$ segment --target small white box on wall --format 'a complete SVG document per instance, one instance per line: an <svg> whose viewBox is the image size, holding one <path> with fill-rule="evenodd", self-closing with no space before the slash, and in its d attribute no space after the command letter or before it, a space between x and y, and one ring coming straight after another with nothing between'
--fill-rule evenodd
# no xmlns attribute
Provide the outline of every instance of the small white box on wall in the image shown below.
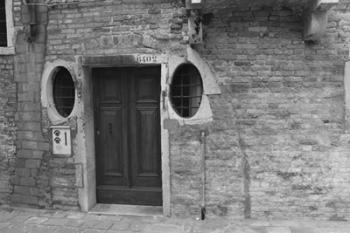
<svg viewBox="0 0 350 233"><path fill-rule="evenodd" d="M51 128L52 134L53 154L56 155L65 155L70 156L71 154L71 136L70 127L68 126L54 126L52 127Z"/></svg>

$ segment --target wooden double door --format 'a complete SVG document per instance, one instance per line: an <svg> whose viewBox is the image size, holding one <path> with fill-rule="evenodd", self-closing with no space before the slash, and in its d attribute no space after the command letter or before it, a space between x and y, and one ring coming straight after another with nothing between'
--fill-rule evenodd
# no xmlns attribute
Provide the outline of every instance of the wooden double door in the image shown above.
<svg viewBox="0 0 350 233"><path fill-rule="evenodd" d="M94 96L96 161L97 203L106 203L144 205L162 205L161 155L160 132L160 65L150 67L126 68L96 68L92 70L94 84Z"/></svg>

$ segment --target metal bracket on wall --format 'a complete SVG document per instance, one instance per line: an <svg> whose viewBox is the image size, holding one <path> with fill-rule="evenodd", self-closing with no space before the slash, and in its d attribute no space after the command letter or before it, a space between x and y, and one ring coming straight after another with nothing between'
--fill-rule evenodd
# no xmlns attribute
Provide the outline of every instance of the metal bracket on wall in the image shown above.
<svg viewBox="0 0 350 233"><path fill-rule="evenodd" d="M194 44L199 44L203 42L203 32L202 17L202 13L200 9L192 9L188 11L188 30L189 42L191 45Z"/></svg>
<svg viewBox="0 0 350 233"><path fill-rule="evenodd" d="M201 143L204 143L204 139L209 135L209 130L207 129L202 129L201 131L200 129L199 139Z"/></svg>

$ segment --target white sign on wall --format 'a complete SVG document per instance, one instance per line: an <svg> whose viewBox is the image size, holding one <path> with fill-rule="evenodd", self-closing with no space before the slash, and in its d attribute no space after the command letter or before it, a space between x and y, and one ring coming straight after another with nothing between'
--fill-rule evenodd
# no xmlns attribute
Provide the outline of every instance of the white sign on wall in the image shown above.
<svg viewBox="0 0 350 233"><path fill-rule="evenodd" d="M148 55L137 55L136 57L136 61L139 63L143 64L147 64L158 63L159 61L158 56L156 55L150 55L146 54Z"/></svg>
<svg viewBox="0 0 350 233"><path fill-rule="evenodd" d="M53 154L58 155L71 155L71 140L70 127L68 126L55 126L51 128L52 132L53 153Z"/></svg>

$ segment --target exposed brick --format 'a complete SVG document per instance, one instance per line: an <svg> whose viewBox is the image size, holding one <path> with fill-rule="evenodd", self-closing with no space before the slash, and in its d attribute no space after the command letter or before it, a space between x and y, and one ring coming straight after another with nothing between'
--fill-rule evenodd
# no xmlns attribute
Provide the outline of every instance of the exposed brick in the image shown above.
<svg viewBox="0 0 350 233"><path fill-rule="evenodd" d="M50 143L40 142L39 141L37 149L39 150L48 151L50 147L49 144Z"/></svg>
<svg viewBox="0 0 350 233"><path fill-rule="evenodd" d="M37 188L33 188L25 186L15 186L14 191L15 193L25 195L36 196L38 194L38 190Z"/></svg>
<svg viewBox="0 0 350 233"><path fill-rule="evenodd" d="M303 23L300 10L306 5L304 1L280 1L282 5L262 7L258 0L250 9L243 1L221 1L207 0L205 8L204 44L193 47L210 66L222 91L222 95L208 96L213 113L213 122L208 127L206 171L207 177L207 214L216 216L251 217L266 218L307 217L338 220L350 219L348 197L350 193L349 143L345 135L343 65L348 56L348 47L350 27L350 5L344 0L330 12L327 35L317 44L305 44L302 39ZM186 55L187 13L181 1L144 0L116 1L82 1L75 3L38 7L37 38L28 44L26 32L21 30L28 26L29 15L19 0L15 0L15 24L18 28L15 56L0 56L0 204L11 201L15 204L27 204L47 208L78 209L78 191L75 185L75 154L71 158L52 156L47 111L41 107L41 80L44 63L55 60L75 61L76 55L89 55L85 65L128 65L136 63L130 54L146 53ZM204 126L192 125L180 125L176 120L168 119L163 123L170 133L171 204L173 215L198 216L201 185L200 160L202 152L198 135Z"/></svg>
<svg viewBox="0 0 350 233"><path fill-rule="evenodd" d="M25 186L33 186L31 187L35 186L35 182L36 183L34 178L30 177L23 177L21 178L20 179L19 184Z"/></svg>
<svg viewBox="0 0 350 233"><path fill-rule="evenodd" d="M20 203L32 205L37 205L38 203L38 198L34 196L31 196L27 194L25 195L13 194L12 196L11 194L11 199L13 203Z"/></svg>
<svg viewBox="0 0 350 233"><path fill-rule="evenodd" d="M39 168L39 167L41 163L41 161L37 159L27 159L25 162L25 167L28 168Z"/></svg>
<svg viewBox="0 0 350 233"><path fill-rule="evenodd" d="M26 168L22 168L18 167L15 169L16 174L18 174L18 176L25 177L29 177L31 173L30 170L31 169Z"/></svg>
<svg viewBox="0 0 350 233"><path fill-rule="evenodd" d="M22 148L25 149L34 149L32 150L38 149L38 142L34 141L28 141L22 140L21 145L22 143Z"/></svg>
<svg viewBox="0 0 350 233"><path fill-rule="evenodd" d="M10 163L10 158L13 158L16 151L15 141L16 137L15 132L16 127L14 123L15 112L16 106L16 86L14 82L13 73L14 66L13 65L13 56L1 56L0 59L0 104L0 172L0 204L9 204L9 196L11 192L10 179L12 172L12 163Z"/></svg>

